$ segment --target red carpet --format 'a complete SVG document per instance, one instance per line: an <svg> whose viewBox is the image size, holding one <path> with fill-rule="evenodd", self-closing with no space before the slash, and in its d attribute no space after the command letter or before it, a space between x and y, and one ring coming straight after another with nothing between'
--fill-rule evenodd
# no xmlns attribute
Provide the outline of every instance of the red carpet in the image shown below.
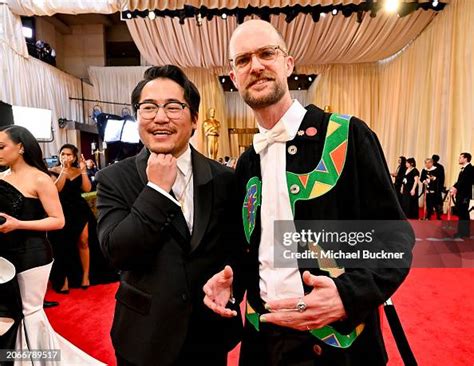
<svg viewBox="0 0 474 366"><path fill-rule="evenodd" d="M420 366L429 365L470 366L474 365L474 344L472 338L474 323L474 295L474 269L412 269L410 274L393 299L410 342ZM60 295L49 291L46 299L60 301L60 306L47 310L48 317L56 331L96 358L111 365L116 365L109 335L113 313L114 299L117 284L93 286L86 291L79 289L72 290L69 295ZM397 351L386 321L384 319L384 334L390 358L389 366L403 365ZM235 350L229 357L229 366L237 366L238 354Z"/></svg>

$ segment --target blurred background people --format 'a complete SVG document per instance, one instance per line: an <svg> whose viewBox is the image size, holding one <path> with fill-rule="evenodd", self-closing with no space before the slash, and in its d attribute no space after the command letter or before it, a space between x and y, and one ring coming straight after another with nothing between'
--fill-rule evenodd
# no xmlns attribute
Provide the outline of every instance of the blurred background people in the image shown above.
<svg viewBox="0 0 474 366"><path fill-rule="evenodd" d="M401 188L403 179L407 168L406 167L406 157L404 156L400 156L398 160L398 165L395 171L391 173L391 175L394 179L394 186L400 203L401 205Z"/></svg>
<svg viewBox="0 0 474 366"><path fill-rule="evenodd" d="M96 174L98 170L95 163L92 159L88 159L85 161L86 165L86 169L87 175L89 179L91 182L91 191L96 191L96 189L95 174Z"/></svg>
<svg viewBox="0 0 474 366"><path fill-rule="evenodd" d="M64 144L59 151L61 165L49 170L55 178L55 184L57 188L66 221L64 228L51 236L55 255L55 261L51 278L55 290L61 293L68 293L71 280L73 286L77 286L77 272L82 272L79 285L85 290L90 284L90 277L89 222L95 223L93 214L86 201L81 195L82 192L90 192L92 185L87 173L85 160L83 156L79 157L79 153L77 147L71 144ZM81 270L77 270L77 254L79 255Z"/></svg>
<svg viewBox="0 0 474 366"><path fill-rule="evenodd" d="M433 166L437 168L438 170L438 177L439 183L438 183L441 190L441 192L445 192L445 170L443 165L439 163L440 157L439 155L435 154L433 154L432 157L433 162Z"/></svg>
<svg viewBox="0 0 474 366"><path fill-rule="evenodd" d="M419 172L416 167L416 162L414 158L408 158L406 162L406 171L402 181L401 191L402 197L402 207L404 211L406 216L410 219L418 219L419 215L418 196Z"/></svg>
<svg viewBox="0 0 474 366"><path fill-rule="evenodd" d="M425 161L425 168L422 170L420 179L424 186L426 197L425 206L426 204L426 213L424 219L430 220L432 214L435 210L437 219L441 221L442 209L442 197L441 195L442 189L441 185L440 172L438 168L434 166L434 160L428 157Z"/></svg>
<svg viewBox="0 0 474 366"><path fill-rule="evenodd" d="M15 268L23 314L23 318L17 328L12 328L16 332L14 349L19 352L24 350L57 349L61 350L61 360L64 364L103 365L77 348L55 333L49 322L43 309L43 302L53 261L52 251L46 232L60 229L66 224L56 188L43 161L41 149L34 137L27 129L19 126L8 126L0 129L0 164L10 168L0 174L0 216L4 222L0 226L0 256L8 260Z"/></svg>
<svg viewBox="0 0 474 366"><path fill-rule="evenodd" d="M462 238L470 238L470 227L469 204L472 197L472 189L474 182L474 168L471 164L471 159L472 157L470 153L465 152L460 154L458 161L461 168L457 181L451 189L451 194L455 196L455 205L456 213L459 218L458 228L455 237Z"/></svg>

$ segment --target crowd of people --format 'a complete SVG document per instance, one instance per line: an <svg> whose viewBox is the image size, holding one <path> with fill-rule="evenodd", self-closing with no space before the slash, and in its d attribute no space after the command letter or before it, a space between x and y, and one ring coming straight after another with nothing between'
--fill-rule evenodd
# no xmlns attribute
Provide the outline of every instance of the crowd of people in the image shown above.
<svg viewBox="0 0 474 366"><path fill-rule="evenodd" d="M470 237L469 222L470 218L469 213L469 204L472 197L472 187L474 183L474 168L471 163L472 155L467 152L462 152L458 158L458 163L460 170L456 182L451 186L446 187L445 176L445 168L440 162L440 156L435 154L430 158L424 159L424 167L421 172L417 169L415 158L407 158L401 155L398 160L398 165L395 171L391 174L396 191L401 205L408 219L419 219L420 215L419 200L423 196L423 214L421 219L430 220L433 214L436 214L436 219L441 220L444 212L444 202L447 201L447 210L454 208L453 212L458 216L460 221L458 231L455 236L461 238Z"/></svg>

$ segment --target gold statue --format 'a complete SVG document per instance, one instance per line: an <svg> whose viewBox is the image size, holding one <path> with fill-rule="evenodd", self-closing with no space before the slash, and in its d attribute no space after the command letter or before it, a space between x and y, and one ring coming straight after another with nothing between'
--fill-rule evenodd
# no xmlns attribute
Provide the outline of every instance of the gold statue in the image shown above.
<svg viewBox="0 0 474 366"><path fill-rule="evenodd" d="M324 112L329 113L331 113L331 106L329 105L325 105L324 108Z"/></svg>
<svg viewBox="0 0 474 366"><path fill-rule="evenodd" d="M208 108L207 119L203 123L202 127L207 140L207 147L208 157L215 160L217 157L218 151L220 123L219 121L215 119L215 108Z"/></svg>

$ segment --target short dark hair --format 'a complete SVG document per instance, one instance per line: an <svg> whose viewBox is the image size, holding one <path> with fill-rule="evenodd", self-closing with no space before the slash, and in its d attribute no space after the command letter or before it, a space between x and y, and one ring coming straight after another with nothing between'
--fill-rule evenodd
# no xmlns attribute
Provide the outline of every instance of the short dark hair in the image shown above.
<svg viewBox="0 0 474 366"><path fill-rule="evenodd" d="M436 163L440 160L440 156L436 154L433 154L432 156L432 160Z"/></svg>
<svg viewBox="0 0 474 366"><path fill-rule="evenodd" d="M167 65L163 66L154 66L147 69L144 73L143 79L136 86L132 92L131 97L131 101L134 115L137 116L136 104L139 103L141 94L143 89L147 83L158 78L164 78L172 80L181 86L184 90L184 98L189 107L192 119L197 120L199 110L200 100L201 99L199 91L195 85L180 68L174 65Z"/></svg>
<svg viewBox="0 0 474 366"><path fill-rule="evenodd" d="M45 173L49 175L47 168L43 160L43 157L41 149L36 139L30 131L25 128L21 126L15 125L0 127L0 131L5 132L14 143L17 144L21 143L23 148L23 158L26 163L30 166L34 167Z"/></svg>
<svg viewBox="0 0 474 366"><path fill-rule="evenodd" d="M75 159L72 164L72 166L77 167L79 167L79 152L78 148L75 145L67 143L60 148L59 153L60 153L65 149L70 149L75 157Z"/></svg>
<svg viewBox="0 0 474 366"><path fill-rule="evenodd" d="M461 155L465 158L466 158L468 162L471 162L472 157L470 153L466 152L464 152L459 155Z"/></svg>
<svg viewBox="0 0 474 366"><path fill-rule="evenodd" d="M411 165L411 166L416 167L416 160L413 158L409 158L405 161Z"/></svg>

